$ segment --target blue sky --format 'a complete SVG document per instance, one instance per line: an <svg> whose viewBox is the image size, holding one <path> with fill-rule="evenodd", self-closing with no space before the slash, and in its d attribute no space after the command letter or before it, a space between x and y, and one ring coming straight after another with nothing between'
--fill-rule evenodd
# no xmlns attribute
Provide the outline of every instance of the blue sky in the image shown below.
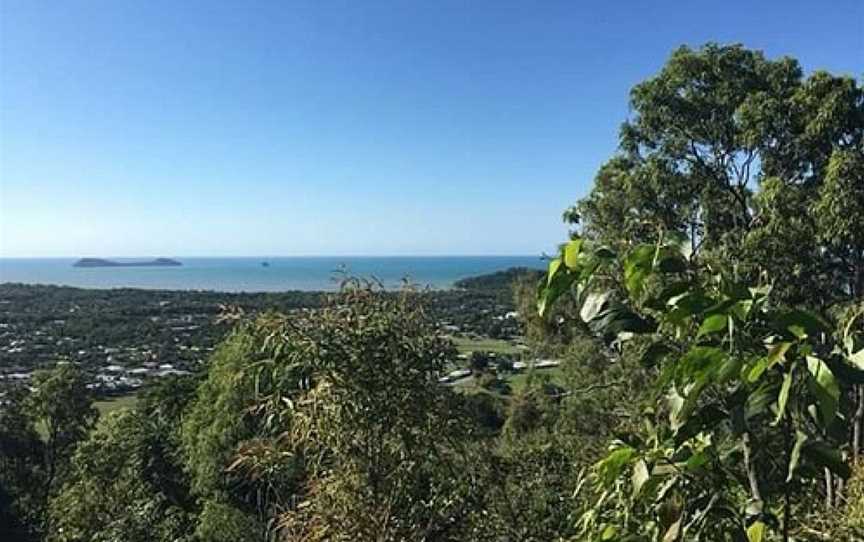
<svg viewBox="0 0 864 542"><path fill-rule="evenodd" d="M617 129L628 114L628 89L657 71L676 45L739 41L772 56L794 55L807 71L820 68L861 77L864 72L864 1L658 2L356 1L262 2L1 0L0 5L0 256L535 254L553 247L566 231L560 220L561 210L587 192L596 169L615 150Z"/></svg>

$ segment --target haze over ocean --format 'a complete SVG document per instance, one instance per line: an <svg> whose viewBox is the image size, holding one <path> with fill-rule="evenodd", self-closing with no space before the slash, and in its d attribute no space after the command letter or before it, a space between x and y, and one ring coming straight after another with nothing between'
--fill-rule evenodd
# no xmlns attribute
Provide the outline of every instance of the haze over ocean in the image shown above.
<svg viewBox="0 0 864 542"><path fill-rule="evenodd" d="M323 257L229 258L176 258L184 264L180 267L117 267L83 268L73 267L74 258L0 258L0 283L50 284L88 288L133 288L187 290L209 290L233 292L270 292L292 290L337 290L340 268L354 276L379 279L387 288L398 287L404 278L421 287L448 288L459 279L517 267L543 268L545 264L539 256L436 256L424 257L402 256L369 257L351 256L328 256Z"/></svg>

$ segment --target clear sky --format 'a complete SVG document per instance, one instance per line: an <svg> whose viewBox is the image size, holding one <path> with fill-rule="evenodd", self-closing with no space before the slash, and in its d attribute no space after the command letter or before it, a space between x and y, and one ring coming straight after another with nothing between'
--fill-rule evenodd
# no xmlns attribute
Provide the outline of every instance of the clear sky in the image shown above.
<svg viewBox="0 0 864 542"><path fill-rule="evenodd" d="M80 1L0 0L0 256L109 256L433 254L532 254L551 249L565 234L560 211L588 191L595 170L615 150L617 129L628 113L628 89L660 68L672 49L681 44L742 42L771 56L792 55L809 71L822 68L859 77L864 73L864 1L700 1L386 1Z"/></svg>

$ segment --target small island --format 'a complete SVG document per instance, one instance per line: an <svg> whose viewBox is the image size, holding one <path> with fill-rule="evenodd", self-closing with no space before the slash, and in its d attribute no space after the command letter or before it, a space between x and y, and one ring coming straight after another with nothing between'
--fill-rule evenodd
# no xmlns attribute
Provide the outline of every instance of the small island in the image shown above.
<svg viewBox="0 0 864 542"><path fill-rule="evenodd" d="M116 261L98 258L82 258L73 264L74 267L85 267L89 268L98 267L150 267L173 266L182 266L182 262L168 258L157 258L153 260L145 261Z"/></svg>

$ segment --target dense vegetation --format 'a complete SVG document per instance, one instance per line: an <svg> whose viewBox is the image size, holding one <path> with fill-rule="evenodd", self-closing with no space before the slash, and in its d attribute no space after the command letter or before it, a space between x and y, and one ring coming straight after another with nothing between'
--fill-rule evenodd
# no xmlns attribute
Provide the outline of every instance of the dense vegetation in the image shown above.
<svg viewBox="0 0 864 542"><path fill-rule="evenodd" d="M469 359L477 384L467 389L438 383L453 351L428 296L414 292L388 293L355 280L311 310L234 313L225 335L199 375L161 380L133 407L97 420L77 366L68 363L37 375L32 389L10 389L0 410L0 512L7 539L68 541L413 540L731 541L864 540L864 220L864 91L854 79L818 72L805 77L794 59L771 60L739 46L676 50L660 73L632 90L632 117L622 126L620 150L599 170L592 193L563 214L574 230L541 280L518 278L512 292L529 344L539 353L553 353L563 361L556 382L535 371L514 387L480 355Z"/></svg>

